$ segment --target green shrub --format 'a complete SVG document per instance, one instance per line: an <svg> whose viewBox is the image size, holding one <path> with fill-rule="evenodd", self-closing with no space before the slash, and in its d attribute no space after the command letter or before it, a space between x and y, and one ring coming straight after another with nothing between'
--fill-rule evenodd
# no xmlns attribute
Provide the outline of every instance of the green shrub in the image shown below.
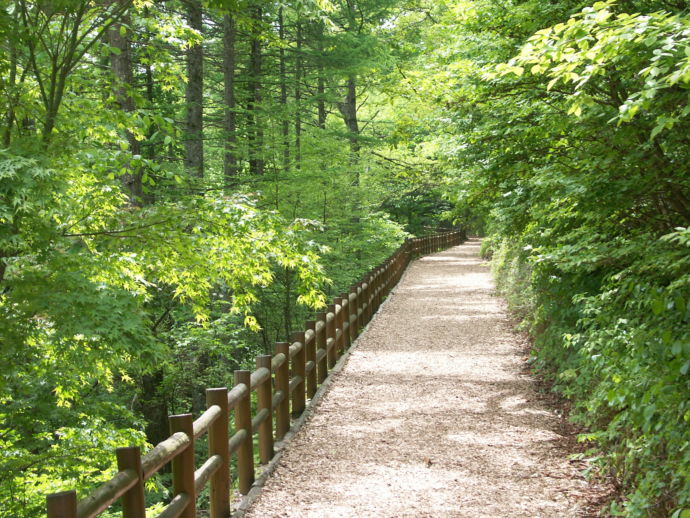
<svg viewBox="0 0 690 518"><path fill-rule="evenodd" d="M644 233L637 238L624 268L590 271L582 260L580 268L563 268L557 261L544 259L544 255L526 254L520 243L504 240L493 256L493 269L500 289L535 335L534 366L553 383L554 389L574 402L571 418L589 430L580 437L597 449L603 464L627 491L624 505L612 504L611 514L634 517L663 516L690 507L690 325L690 246L690 232L684 229L657 239Z"/></svg>

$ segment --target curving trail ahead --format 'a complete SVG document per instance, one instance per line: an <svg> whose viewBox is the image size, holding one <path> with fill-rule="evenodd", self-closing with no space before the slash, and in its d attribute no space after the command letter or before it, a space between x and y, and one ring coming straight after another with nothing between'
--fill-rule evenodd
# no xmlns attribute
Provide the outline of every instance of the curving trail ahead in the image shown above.
<svg viewBox="0 0 690 518"><path fill-rule="evenodd" d="M565 425L538 394L534 381L524 371L525 340L513 332L503 301L495 296L489 271L479 257L479 240L474 240L414 262L350 355L343 370L337 374L316 411L287 446L277 468L246 515L256 518L273 517L560 517L590 516L587 509L599 491L582 480L577 465L567 460L569 440Z"/></svg>

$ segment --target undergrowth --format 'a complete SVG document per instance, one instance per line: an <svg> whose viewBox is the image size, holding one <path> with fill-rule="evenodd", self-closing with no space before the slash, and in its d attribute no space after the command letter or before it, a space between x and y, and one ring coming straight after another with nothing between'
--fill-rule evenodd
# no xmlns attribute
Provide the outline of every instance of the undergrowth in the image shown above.
<svg viewBox="0 0 690 518"><path fill-rule="evenodd" d="M483 255L492 257L492 268L499 290L534 339L532 363L536 371L550 382L554 390L572 401L571 420L589 430L578 438L589 446L599 463L614 478L620 489L621 498L601 512L611 516L687 518L690 514L690 298L690 232L682 229L659 239L644 234L632 239L614 264L593 267L584 254L577 260L556 254L537 253L523 240L490 238L484 241Z"/></svg>

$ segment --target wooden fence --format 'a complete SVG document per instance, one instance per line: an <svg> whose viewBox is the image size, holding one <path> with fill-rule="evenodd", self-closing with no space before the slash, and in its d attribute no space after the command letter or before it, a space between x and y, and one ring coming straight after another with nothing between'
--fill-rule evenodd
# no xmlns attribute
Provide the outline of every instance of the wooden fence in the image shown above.
<svg viewBox="0 0 690 518"><path fill-rule="evenodd" d="M234 371L234 388L211 388L206 390L207 410L194 421L192 414L169 416L171 436L157 445L142 457L139 447L124 447L116 450L118 472L113 478L79 501L74 490L47 496L47 518L93 518L121 499L123 518L146 518L144 482L171 462L173 498L158 516L162 518L196 518L196 497L210 480L210 518L228 518L231 508L231 457L236 456L238 486L240 494L247 495L255 479L254 436L258 435L258 457L261 464L268 463L274 454L274 443L283 439L291 425L291 417L299 416L340 357L354 341L400 278L411 259L462 243L465 238L464 232L454 231L408 240L381 265L373 269L347 293L335 298L326 312L316 313L316 320L306 322L306 330L292 334L292 343L283 342L275 344L275 354L257 357L255 371ZM208 457L197 469L195 461L195 441L208 433ZM234 433L230 435L230 416L233 412ZM252 413L252 392L256 392L256 406Z"/></svg>

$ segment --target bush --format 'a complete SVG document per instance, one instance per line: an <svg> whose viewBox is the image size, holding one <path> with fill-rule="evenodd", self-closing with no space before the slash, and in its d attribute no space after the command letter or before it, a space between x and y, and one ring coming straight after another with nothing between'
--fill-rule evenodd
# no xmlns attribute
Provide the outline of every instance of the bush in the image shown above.
<svg viewBox="0 0 690 518"><path fill-rule="evenodd" d="M646 234L637 237L625 267L591 272L583 260L580 267L563 268L557 261L545 259L543 255L529 254L518 243L504 240L494 254L493 267L500 290L535 335L534 366L553 383L554 389L573 401L572 419L588 429L580 438L597 449L601 461L627 491L624 505L612 504L610 513L632 517L665 516L690 507L690 339L690 276L689 231L685 228L658 239Z"/></svg>

